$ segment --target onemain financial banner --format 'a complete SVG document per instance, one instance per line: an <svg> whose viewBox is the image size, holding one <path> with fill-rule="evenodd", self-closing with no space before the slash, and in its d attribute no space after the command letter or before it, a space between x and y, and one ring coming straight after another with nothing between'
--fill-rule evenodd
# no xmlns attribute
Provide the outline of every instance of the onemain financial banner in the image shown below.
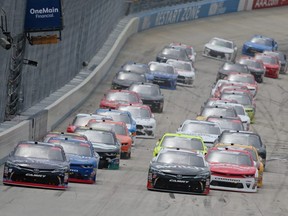
<svg viewBox="0 0 288 216"><path fill-rule="evenodd" d="M25 23L25 32L34 32L49 31L53 31L62 30L63 28L63 20L62 13L61 0L27 0L26 8Z"/></svg>
<svg viewBox="0 0 288 216"><path fill-rule="evenodd" d="M203 0L198 2L189 3L182 5L175 6L165 9L157 9L153 11L146 12L139 14L139 18L140 18L138 31L140 32L147 29L159 26L189 21L196 19L233 12L237 12L238 10L239 0Z"/></svg>

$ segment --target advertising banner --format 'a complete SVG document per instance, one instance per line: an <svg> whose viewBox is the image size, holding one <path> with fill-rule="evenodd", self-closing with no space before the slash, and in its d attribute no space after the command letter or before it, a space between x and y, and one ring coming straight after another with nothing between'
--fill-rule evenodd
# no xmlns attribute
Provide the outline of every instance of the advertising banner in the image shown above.
<svg viewBox="0 0 288 216"><path fill-rule="evenodd" d="M259 9L275 7L288 5L288 0L254 0L252 9Z"/></svg>
<svg viewBox="0 0 288 216"><path fill-rule="evenodd" d="M62 13L61 0L27 0L26 8L25 23L25 27L24 25L25 32L32 32L51 31L55 31L62 30L63 28L63 20Z"/></svg>
<svg viewBox="0 0 288 216"><path fill-rule="evenodd" d="M203 1L192 3L188 3L184 5L180 5L172 7L166 10L161 9L141 14L140 17L139 29L138 30L139 32L147 29L155 27L164 25L177 23L182 22L189 21L200 18L228 13L233 12L237 12L238 10L239 0L216 0L211 1Z"/></svg>

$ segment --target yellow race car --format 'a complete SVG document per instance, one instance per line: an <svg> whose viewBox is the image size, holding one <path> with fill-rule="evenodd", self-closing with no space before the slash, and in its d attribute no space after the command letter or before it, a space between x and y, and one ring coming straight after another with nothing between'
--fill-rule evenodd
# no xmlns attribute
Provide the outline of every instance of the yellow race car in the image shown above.
<svg viewBox="0 0 288 216"><path fill-rule="evenodd" d="M263 180L264 166L262 162L261 161L261 157L259 156L256 148L252 146L243 145L239 144L232 144L234 143L227 144L219 143L214 146L216 147L220 147L232 149L239 149L244 150L250 152L250 153L252 157L254 162L255 162L255 166L257 167L258 171L258 181L257 185L258 187L262 187L263 185Z"/></svg>
<svg viewBox="0 0 288 216"><path fill-rule="evenodd" d="M164 148L170 148L187 150L194 151L200 153L204 155L207 153L207 148L204 143L202 138L203 137L184 134L172 133L165 133L159 141L157 142L153 152L153 157L156 157L161 149Z"/></svg>

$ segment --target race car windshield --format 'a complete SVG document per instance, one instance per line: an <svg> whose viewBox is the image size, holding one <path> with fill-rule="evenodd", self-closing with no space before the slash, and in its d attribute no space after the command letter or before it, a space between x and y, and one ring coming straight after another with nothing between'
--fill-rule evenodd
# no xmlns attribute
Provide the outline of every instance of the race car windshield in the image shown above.
<svg viewBox="0 0 288 216"><path fill-rule="evenodd" d="M255 43L267 46L272 46L272 40L263 38L255 37L250 40L252 41L250 42Z"/></svg>
<svg viewBox="0 0 288 216"><path fill-rule="evenodd" d="M129 106L125 107L120 107L120 110L127 111L129 111L131 114L133 118L151 118L151 114L150 114L149 110L145 109L146 108L136 107Z"/></svg>
<svg viewBox="0 0 288 216"><path fill-rule="evenodd" d="M150 72L148 65L134 64L127 64L123 66L122 69L126 71L129 71L141 74L144 74Z"/></svg>
<svg viewBox="0 0 288 216"><path fill-rule="evenodd" d="M230 75L229 77L228 75L228 80L234 82L248 83L253 84L255 83L254 77L252 76L244 76L234 75Z"/></svg>
<svg viewBox="0 0 288 216"><path fill-rule="evenodd" d="M230 93L226 94L225 93L221 95L221 100L234 100L238 102L236 103L238 103L245 106L246 105L252 105L252 103L251 99L248 95L240 94L228 94Z"/></svg>
<svg viewBox="0 0 288 216"><path fill-rule="evenodd" d="M205 165L202 157L198 156L188 152L184 152L176 151L174 152L170 152L160 153L158 158L157 161L158 163L171 164L182 165L191 166L204 167Z"/></svg>
<svg viewBox="0 0 288 216"><path fill-rule="evenodd" d="M213 151L208 154L206 158L207 161L211 163L224 163L240 165L249 166L253 166L253 162L247 154L240 152L234 152L222 150L218 151Z"/></svg>
<svg viewBox="0 0 288 216"><path fill-rule="evenodd" d="M183 49L179 48L179 49L174 47L174 48L168 47L170 48L164 48L162 52L160 53L165 56L166 56L167 59L177 59L186 61L189 60L189 59L185 50L186 49Z"/></svg>
<svg viewBox="0 0 288 216"><path fill-rule="evenodd" d="M251 68L254 68L263 69L263 65L258 61L247 59L243 59L239 61L241 64L244 64Z"/></svg>
<svg viewBox="0 0 288 216"><path fill-rule="evenodd" d="M80 142L75 142L63 139L59 139L55 138L57 139L51 139L50 138L49 143L55 143L60 145L63 147L66 154L70 154L82 156L89 157L93 156L92 155L92 154L89 144Z"/></svg>
<svg viewBox="0 0 288 216"><path fill-rule="evenodd" d="M104 112L102 113L101 111L101 114L106 115L112 117L113 121L118 121L123 122L127 124L131 124L132 122L131 118L130 117L127 113L123 112L124 113L110 112Z"/></svg>
<svg viewBox="0 0 288 216"><path fill-rule="evenodd" d="M231 42L219 40L217 39L213 39L209 42L213 45L215 45L224 47L232 49L233 46Z"/></svg>
<svg viewBox="0 0 288 216"><path fill-rule="evenodd" d="M190 123L186 124L184 124L181 130L183 132L193 133L210 134L220 135L221 131L220 132L220 128L215 125L209 124L208 124Z"/></svg>
<svg viewBox="0 0 288 216"><path fill-rule="evenodd" d="M237 105L239 106L233 106L236 111L237 115L245 115L245 109L241 106Z"/></svg>
<svg viewBox="0 0 288 216"><path fill-rule="evenodd" d="M204 150L203 145L200 139L194 139L182 137L175 137L165 136L164 141L163 139L161 143L162 147L171 148L175 148L191 150Z"/></svg>
<svg viewBox="0 0 288 216"><path fill-rule="evenodd" d="M93 123L88 123L87 127L90 127L96 129L112 129L116 134L123 135L127 135L126 132L125 128L120 125L116 124L107 123L91 122Z"/></svg>
<svg viewBox="0 0 288 216"><path fill-rule="evenodd" d="M249 70L244 66L240 64L233 64L225 63L223 67L224 70L236 72L247 73L249 73Z"/></svg>
<svg viewBox="0 0 288 216"><path fill-rule="evenodd" d="M237 133L223 133L219 141L219 142L223 143L227 143L228 144L233 143L237 144L254 146L256 149L262 147L262 144L260 139L257 135L253 134Z"/></svg>
<svg viewBox="0 0 288 216"><path fill-rule="evenodd" d="M207 120L211 122L215 122L218 123L222 130L244 130L244 128L242 122L238 120L234 120L218 118L208 118Z"/></svg>
<svg viewBox="0 0 288 216"><path fill-rule="evenodd" d="M192 67L190 63L186 62L173 61L169 61L168 59L167 63L171 65L175 68L180 70L191 71L192 71Z"/></svg>
<svg viewBox="0 0 288 216"><path fill-rule="evenodd" d="M202 110L201 116L206 116L204 117L213 116L217 116L232 117L236 117L237 115L238 114L234 110L230 108L230 109L223 108L209 107L204 107L203 112Z"/></svg>
<svg viewBox="0 0 288 216"><path fill-rule="evenodd" d="M47 160L64 161L64 158L62 153L62 149L58 147L50 146L39 145L33 144L28 144L24 143L26 144L19 144L14 153L14 156L29 158L34 158Z"/></svg>
<svg viewBox="0 0 288 216"><path fill-rule="evenodd" d="M261 57L256 57L256 59L259 59L263 61L264 63L269 64L278 64L276 58L275 58L268 56L259 56Z"/></svg>
<svg viewBox="0 0 288 216"><path fill-rule="evenodd" d="M86 135L89 141L91 141L93 143L98 143L110 145L115 145L116 141L114 139L114 135L113 137L112 133L108 132L87 129L76 129L76 132L82 134Z"/></svg>
<svg viewBox="0 0 288 216"><path fill-rule="evenodd" d="M124 101L128 103L138 102L138 97L133 94L128 93L124 92L111 92L107 94L106 99L109 101Z"/></svg>
<svg viewBox="0 0 288 216"><path fill-rule="evenodd" d="M134 85L129 89L132 91L134 91L138 93L139 95L144 96L156 96L160 95L160 91L158 87L147 85Z"/></svg>
<svg viewBox="0 0 288 216"><path fill-rule="evenodd" d="M141 75L136 73L130 72L119 72L117 78L117 79L122 80L128 80L137 82L137 81L141 82L145 82L146 81L144 76Z"/></svg>
<svg viewBox="0 0 288 216"><path fill-rule="evenodd" d="M153 72L157 71L158 72L170 74L175 74L175 72L173 66L169 66L157 64L151 64L150 66L150 70Z"/></svg>

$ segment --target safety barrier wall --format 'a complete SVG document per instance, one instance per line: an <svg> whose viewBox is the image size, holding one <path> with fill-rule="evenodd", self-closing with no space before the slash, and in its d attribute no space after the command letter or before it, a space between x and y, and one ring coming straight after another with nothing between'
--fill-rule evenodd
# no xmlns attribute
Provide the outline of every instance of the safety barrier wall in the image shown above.
<svg viewBox="0 0 288 216"><path fill-rule="evenodd" d="M191 20L201 18L208 16L217 15L244 10L249 10L252 8L252 4L247 4L247 0L212 0L203 2L181 5L175 7L152 11L139 14L130 20L118 37L115 43L111 44L111 47L108 47L103 60L100 64L96 65L91 74L79 85L71 91L67 93L57 100L46 106L44 110L6 131L0 133L0 162L4 161L5 157L13 148L18 141L28 139L39 139L45 133L53 129L67 116L87 98L95 87L101 80L105 76L106 72L110 69L111 65L117 56L120 50L128 38L135 33L158 26Z"/></svg>

